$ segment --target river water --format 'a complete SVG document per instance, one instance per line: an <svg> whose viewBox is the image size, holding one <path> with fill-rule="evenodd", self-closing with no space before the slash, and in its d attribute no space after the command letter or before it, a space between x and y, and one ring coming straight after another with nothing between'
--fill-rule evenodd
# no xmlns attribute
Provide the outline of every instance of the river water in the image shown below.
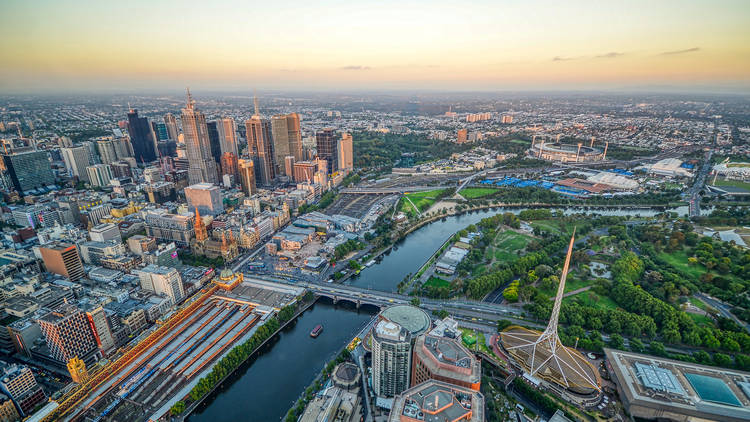
<svg viewBox="0 0 750 422"><path fill-rule="evenodd" d="M343 303L336 305L320 300L287 327L231 377L188 418L189 422L252 421L277 421L282 418L304 390L314 379L328 362L335 357L375 314L375 308L355 309L353 304ZM323 332L315 339L308 334L318 324L324 324Z"/></svg>
<svg viewBox="0 0 750 422"><path fill-rule="evenodd" d="M329 302L319 301L266 346L227 381L194 413L189 417L189 422L258 421L277 421L283 417L306 387L310 384L326 363L340 351L372 317L374 310L357 310L345 301L336 306ZM397 285L407 274L416 272L419 268L440 245L456 232L489 216L509 211L517 213L525 208L499 208L484 210L446 218L427 225L413 232L384 256L381 262L363 270L358 277L349 281L352 285L386 291L394 291ZM629 215L646 217L656 215L660 211L648 209L599 209L595 210L561 209L567 214L582 212L595 213L601 215ZM316 339L310 338L309 333L317 324L323 324L324 332ZM671 209L681 215L687 215L687 207Z"/></svg>
<svg viewBox="0 0 750 422"><path fill-rule="evenodd" d="M451 236L471 224L475 224L484 218L500 213L510 212L517 213L527 208L516 207L512 208L497 207L497 209L488 209L446 218L429 224L411 233L402 241L397 244L388 254L383 257L382 262L365 269L355 278L348 280L346 284L351 284L359 287L377 290L395 292L398 284L409 273L414 274L440 246L444 242ZM653 216L661 212L653 209L607 209L585 210L574 208L551 208L551 210L562 210L565 214L586 213L613 216L635 216L648 217ZM688 207L685 206L669 210L682 215L687 215Z"/></svg>

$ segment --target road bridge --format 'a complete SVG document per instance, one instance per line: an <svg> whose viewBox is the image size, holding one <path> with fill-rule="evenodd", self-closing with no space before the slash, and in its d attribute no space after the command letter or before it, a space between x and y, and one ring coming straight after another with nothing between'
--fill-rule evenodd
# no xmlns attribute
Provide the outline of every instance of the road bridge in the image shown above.
<svg viewBox="0 0 750 422"><path fill-rule="evenodd" d="M397 293L366 289L349 285L326 283L298 282L287 282L271 281L280 284L289 284L299 287L305 287L319 296L331 298L335 302L345 300L360 306L365 304L383 308L389 306L397 304L409 304L414 297ZM520 316L524 313L521 309L515 307L466 299L438 300L426 298L420 298L420 307L432 311L446 310L450 313L463 315L472 318L486 318L491 316L495 318ZM245 274L245 279L249 280L258 277L252 274Z"/></svg>

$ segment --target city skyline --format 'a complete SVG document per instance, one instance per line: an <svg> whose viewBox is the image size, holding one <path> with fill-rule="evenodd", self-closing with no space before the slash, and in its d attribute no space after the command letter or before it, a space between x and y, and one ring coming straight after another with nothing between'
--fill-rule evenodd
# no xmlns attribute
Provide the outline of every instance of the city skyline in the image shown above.
<svg viewBox="0 0 750 422"><path fill-rule="evenodd" d="M507 89L598 90L750 91L750 30L745 24L750 10L741 1L705 2L631 2L624 4L582 1L561 5L546 1L460 4L446 3L379 3L295 5L283 14L269 6L227 1L210 8L173 3L113 5L84 1L72 4L10 2L1 18L0 33L6 41L6 61L0 68L2 93L177 89L188 85L197 89L371 89L503 90Z"/></svg>

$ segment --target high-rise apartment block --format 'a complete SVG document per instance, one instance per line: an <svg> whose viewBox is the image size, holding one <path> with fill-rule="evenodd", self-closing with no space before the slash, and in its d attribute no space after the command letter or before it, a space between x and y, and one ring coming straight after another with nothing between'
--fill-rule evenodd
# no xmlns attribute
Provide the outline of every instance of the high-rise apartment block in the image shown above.
<svg viewBox="0 0 750 422"><path fill-rule="evenodd" d="M133 157L133 152L131 144L127 137L121 137L117 138L111 137L105 137L96 139L97 150L103 164L112 164L129 157Z"/></svg>
<svg viewBox="0 0 750 422"><path fill-rule="evenodd" d="M65 276L72 281L77 281L84 276L84 271L80 256L76 245L67 243L54 243L38 247L45 266L49 272Z"/></svg>
<svg viewBox="0 0 750 422"><path fill-rule="evenodd" d="M375 394L381 397L393 397L407 389L409 385L411 358L411 333L400 325L388 320L382 319L377 322L372 331L372 387Z"/></svg>
<svg viewBox="0 0 750 422"><path fill-rule="evenodd" d="M84 312L72 304L64 304L59 308L44 315L37 321L50 351L51 357L58 361L66 363L74 357L84 359L92 355L98 348L92 329Z"/></svg>
<svg viewBox="0 0 750 422"><path fill-rule="evenodd" d="M466 129L459 129L457 132L457 138L456 143L460 144L465 143L468 141L468 130Z"/></svg>

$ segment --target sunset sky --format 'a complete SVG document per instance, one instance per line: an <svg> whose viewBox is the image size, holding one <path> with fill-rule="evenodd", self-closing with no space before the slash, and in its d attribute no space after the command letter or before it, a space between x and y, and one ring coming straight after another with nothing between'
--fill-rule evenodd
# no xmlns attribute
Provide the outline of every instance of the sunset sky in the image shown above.
<svg viewBox="0 0 750 422"><path fill-rule="evenodd" d="M91 1L3 0L0 9L0 39L3 47L0 62L0 92L18 92L175 89L188 86L205 89L438 89L442 90L549 89L641 89L671 87L686 91L699 90L750 92L750 1L631 0L627 1L534 1L530 0L448 1L365 0L361 1L194 1L150 0Z"/></svg>

